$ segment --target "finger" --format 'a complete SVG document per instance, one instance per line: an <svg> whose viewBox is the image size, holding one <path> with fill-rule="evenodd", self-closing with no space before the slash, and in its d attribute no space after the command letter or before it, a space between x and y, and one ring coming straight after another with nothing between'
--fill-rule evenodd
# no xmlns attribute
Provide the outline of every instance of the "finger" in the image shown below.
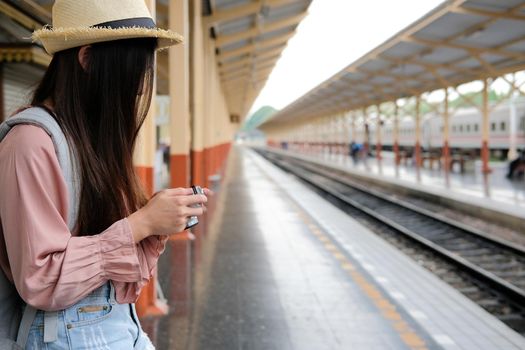
<svg viewBox="0 0 525 350"><path fill-rule="evenodd" d="M180 203L183 205L189 206L197 204L202 204L207 202L207 197L204 195L193 195L189 196L185 196L181 198L180 199Z"/></svg>
<svg viewBox="0 0 525 350"><path fill-rule="evenodd" d="M193 216L201 216L204 212L204 211L202 207L197 207L199 208L188 208L186 211L186 216L190 217Z"/></svg>
<svg viewBox="0 0 525 350"><path fill-rule="evenodd" d="M208 196L213 196L215 193L211 190L207 188L203 188L204 192L205 195Z"/></svg>
<svg viewBox="0 0 525 350"><path fill-rule="evenodd" d="M190 188L171 188L165 190L168 195L172 196L176 196L189 195L193 194L193 190Z"/></svg>

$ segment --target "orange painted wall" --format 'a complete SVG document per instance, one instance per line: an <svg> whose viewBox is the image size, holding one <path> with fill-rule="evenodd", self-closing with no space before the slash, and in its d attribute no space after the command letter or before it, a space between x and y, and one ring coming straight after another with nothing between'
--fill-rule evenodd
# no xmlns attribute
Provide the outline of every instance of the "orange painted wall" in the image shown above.
<svg viewBox="0 0 525 350"><path fill-rule="evenodd" d="M211 184L209 178L211 176L221 172L227 158L231 145L230 141L210 148L206 148L202 151L192 151L191 161L192 169L192 184L210 187Z"/></svg>
<svg viewBox="0 0 525 350"><path fill-rule="evenodd" d="M135 171L137 175L140 179L147 196L150 197L153 193L154 185L153 180L154 182L154 172L153 167L141 166L135 166Z"/></svg>
<svg viewBox="0 0 525 350"><path fill-rule="evenodd" d="M181 155L171 155L170 160L170 170L171 182L170 184L172 188L181 187L190 187L190 175L189 171L190 161L190 156L183 154Z"/></svg>
<svg viewBox="0 0 525 350"><path fill-rule="evenodd" d="M191 153L191 185L197 185L203 187L207 186L207 179L205 165L205 157L204 152L200 151L196 151L192 150Z"/></svg>
<svg viewBox="0 0 525 350"><path fill-rule="evenodd" d="M176 188L180 187L187 188L190 186L190 156L185 154L179 155L170 155L170 175L171 179L170 186L172 188ZM184 231L170 236L170 240L174 241L179 240L186 241L192 238L190 233L189 235L189 231Z"/></svg>

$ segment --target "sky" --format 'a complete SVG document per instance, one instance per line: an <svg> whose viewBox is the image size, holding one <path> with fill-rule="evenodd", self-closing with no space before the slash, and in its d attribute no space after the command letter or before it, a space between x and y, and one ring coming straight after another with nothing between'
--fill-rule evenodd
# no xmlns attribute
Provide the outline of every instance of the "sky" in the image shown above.
<svg viewBox="0 0 525 350"><path fill-rule="evenodd" d="M298 26L296 35L290 39L267 82L251 109L249 115L266 105L281 109L285 107L365 54L381 44L443 2L443 0L313 0L309 8L309 14Z"/></svg>

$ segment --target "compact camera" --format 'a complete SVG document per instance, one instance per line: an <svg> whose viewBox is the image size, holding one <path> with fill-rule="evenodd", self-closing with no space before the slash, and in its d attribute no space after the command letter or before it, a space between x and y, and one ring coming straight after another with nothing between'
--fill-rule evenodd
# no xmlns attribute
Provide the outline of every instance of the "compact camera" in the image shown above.
<svg viewBox="0 0 525 350"><path fill-rule="evenodd" d="M188 220L185 229L187 229L191 228L199 223L197 216L191 216ZM194 195L199 194L204 194L204 193L203 189L199 186L192 186L194 185L191 186ZM196 205L192 205L192 207L197 207L201 206L198 204L194 204Z"/></svg>

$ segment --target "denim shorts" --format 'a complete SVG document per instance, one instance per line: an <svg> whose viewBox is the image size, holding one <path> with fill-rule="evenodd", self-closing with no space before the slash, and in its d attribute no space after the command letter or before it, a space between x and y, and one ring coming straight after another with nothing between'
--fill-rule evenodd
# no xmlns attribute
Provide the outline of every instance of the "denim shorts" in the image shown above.
<svg viewBox="0 0 525 350"><path fill-rule="evenodd" d="M56 341L44 342L44 324L45 312L39 310L32 324L26 346L26 350L38 350L42 349L53 350L73 349L78 350L128 350L132 349L145 350L155 349L147 335L143 332L133 304L119 304L115 302L114 289L109 281L72 306L57 313L58 321Z"/></svg>

